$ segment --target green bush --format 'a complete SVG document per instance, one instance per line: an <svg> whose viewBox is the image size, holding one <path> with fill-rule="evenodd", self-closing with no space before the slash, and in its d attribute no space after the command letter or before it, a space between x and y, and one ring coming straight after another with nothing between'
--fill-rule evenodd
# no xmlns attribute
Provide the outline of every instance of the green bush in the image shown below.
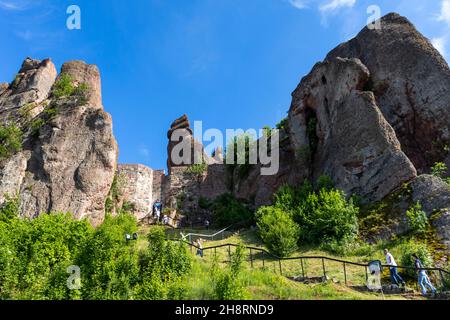
<svg viewBox="0 0 450 320"><path fill-rule="evenodd" d="M9 157L22 150L23 133L20 128L12 124L10 125L0 125L0 161L5 159Z"/></svg>
<svg viewBox="0 0 450 320"><path fill-rule="evenodd" d="M297 249L297 245L300 229L298 225L293 220L290 215L281 209L276 207L261 207L256 214L256 220L260 235L263 241L271 252L281 257L286 257L293 253Z"/></svg>
<svg viewBox="0 0 450 320"><path fill-rule="evenodd" d="M59 78L55 83L52 90L52 95L57 99L71 97L78 97L78 103L82 105L87 102L87 97L86 97L89 86L85 83L81 83L77 86L74 85L74 80L70 75L66 74L61 74Z"/></svg>
<svg viewBox="0 0 450 320"><path fill-rule="evenodd" d="M0 206L0 221L8 222L19 216L20 212L20 199L18 195L17 194L14 198L6 194L4 203Z"/></svg>
<svg viewBox="0 0 450 320"><path fill-rule="evenodd" d="M422 262L424 267L433 267L433 259L431 254L426 245L412 240L411 241L405 242L401 244L399 250L402 254L400 258L400 264L401 266L413 268L414 266L414 259L411 255L416 253ZM405 276L411 278L411 279L416 278L416 274L415 269L405 269L401 270Z"/></svg>
<svg viewBox="0 0 450 320"><path fill-rule="evenodd" d="M237 173L238 178L242 179L247 177L253 165L250 162L250 150L254 147L256 143L255 139L252 135L248 134L243 134L235 137L228 145L225 151L225 163L228 169L232 174ZM228 154L232 151L230 150L234 151L232 155ZM238 163L238 161L242 162L242 159L244 163Z"/></svg>
<svg viewBox="0 0 450 320"><path fill-rule="evenodd" d="M214 200L212 205L213 219L214 224L220 227L227 227L231 225L239 223L243 225L250 225L254 220L252 211L248 209L245 205L241 204L231 193L227 193L220 196Z"/></svg>
<svg viewBox="0 0 450 320"><path fill-rule="evenodd" d="M420 202L417 202L416 204L407 210L406 215L408 222L409 225L413 233L419 234L423 234L427 231L429 224L428 218L426 214L422 209Z"/></svg>
<svg viewBox="0 0 450 320"><path fill-rule="evenodd" d="M213 280L214 290L214 298L218 300L241 300L246 297L246 293L242 283L239 277L242 270L242 265L244 257L244 247L241 245L236 248L235 252L231 254L231 262L227 270L223 270L219 269L217 261L213 261L213 266L211 269L211 276Z"/></svg>
<svg viewBox="0 0 450 320"><path fill-rule="evenodd" d="M317 193L310 193L302 204L297 207L294 212L294 220L300 225L300 239L308 243L320 243L337 242L343 245L352 242L357 237L358 231L358 226L357 219L358 209L353 204L351 200L347 201L343 192L339 190L332 190L328 191L323 189Z"/></svg>
<svg viewBox="0 0 450 320"><path fill-rule="evenodd" d="M435 177L443 178L448 169L446 165L447 164L445 164L441 162L437 162L432 168L432 175L437 176Z"/></svg>

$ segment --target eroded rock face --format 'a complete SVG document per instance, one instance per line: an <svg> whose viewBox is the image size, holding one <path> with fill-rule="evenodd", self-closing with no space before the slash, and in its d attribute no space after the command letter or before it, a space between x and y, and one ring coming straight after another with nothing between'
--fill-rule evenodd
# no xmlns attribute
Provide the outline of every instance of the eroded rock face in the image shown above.
<svg viewBox="0 0 450 320"><path fill-rule="evenodd" d="M373 92L362 91L371 75L368 70L358 59L336 59L317 64L309 75L304 78L293 94L293 100L289 114L289 125L292 133L291 139L295 149L300 151L298 156L310 156L310 175L314 181L321 175L331 176L337 187L349 194L358 194L367 201L375 201L380 200L403 183L416 177L416 169L402 151L393 129L384 118L377 105Z"/></svg>
<svg viewBox="0 0 450 320"><path fill-rule="evenodd" d="M370 90L374 92L377 103L384 116L394 129L404 151L420 173L429 172L429 168L437 161L443 161L447 153L443 148L450 143L450 71L446 62L436 49L432 45L407 19L396 14L389 14L381 19L382 30L370 30L366 28L361 31L357 37L339 46L328 54L327 60L332 60L338 57L360 59L370 72L371 77Z"/></svg>
<svg viewBox="0 0 450 320"><path fill-rule="evenodd" d="M42 61L27 58L23 63L21 68L12 83L8 85L2 84L0 91L0 121L4 122L10 119L14 119L18 117L17 113L20 108L33 103L38 104L45 100L48 96L57 76L57 72L53 63L48 59ZM42 107L38 106L29 109L34 116L42 111Z"/></svg>
<svg viewBox="0 0 450 320"><path fill-rule="evenodd" d="M168 159L167 163L169 172L170 173L174 167L185 167L197 163L205 162L206 163L210 163L211 161L204 151L204 147L203 144L195 139L187 115L183 115L172 123L167 135L169 140L167 149L168 155ZM183 149L188 151L189 155L184 153ZM175 160L174 157L180 158Z"/></svg>
<svg viewBox="0 0 450 320"><path fill-rule="evenodd" d="M118 147L112 132L112 117L104 111L101 105L99 79L97 68L80 62L66 63L62 69L74 78L75 87L81 83L98 84L98 87L89 87L87 103L80 105L80 100L70 97L55 99L49 91L56 77L49 61L39 62L27 58L19 74L24 74L18 84L11 84L7 98L8 103L0 104L2 118L9 107L20 108L23 102L32 103L43 110L23 124L22 130L26 133L22 151L0 163L0 194L20 193L22 216L33 217L46 212L70 212L80 219L86 217L95 225L100 223L104 219L105 200L109 192L116 169ZM36 129L31 129L31 124L42 117L42 124Z"/></svg>

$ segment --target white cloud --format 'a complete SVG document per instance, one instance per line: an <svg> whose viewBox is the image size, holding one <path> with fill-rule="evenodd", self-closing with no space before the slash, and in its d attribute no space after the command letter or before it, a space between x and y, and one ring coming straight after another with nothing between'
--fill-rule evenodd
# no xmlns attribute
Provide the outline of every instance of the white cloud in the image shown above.
<svg viewBox="0 0 450 320"><path fill-rule="evenodd" d="M433 38L431 41L431 42L436 49L445 57L446 55L446 49L447 39L444 35L443 37Z"/></svg>
<svg viewBox="0 0 450 320"><path fill-rule="evenodd" d="M0 9L14 11L18 11L26 9L26 8L28 4L27 2L19 1L15 1L15 2L0 0Z"/></svg>
<svg viewBox="0 0 450 320"><path fill-rule="evenodd" d="M330 12L328 13L334 12L342 8L347 7L351 8L355 5L356 1L357 0L331 0L331 1L327 3L320 6L319 5L319 10L323 13Z"/></svg>
<svg viewBox="0 0 450 320"><path fill-rule="evenodd" d="M304 0L288 0L290 4L294 7L298 9L303 9L307 7L306 1Z"/></svg>
<svg viewBox="0 0 450 320"><path fill-rule="evenodd" d="M450 25L450 0L442 0L441 6L441 10L440 14L437 19L438 21L442 21L445 22Z"/></svg>

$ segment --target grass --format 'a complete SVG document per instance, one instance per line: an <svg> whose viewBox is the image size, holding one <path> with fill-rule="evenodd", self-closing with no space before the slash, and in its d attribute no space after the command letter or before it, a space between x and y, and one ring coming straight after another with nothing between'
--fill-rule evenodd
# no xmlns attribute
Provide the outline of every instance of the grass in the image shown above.
<svg viewBox="0 0 450 320"><path fill-rule="evenodd" d="M288 279L287 277L297 277L302 275L302 268L299 260L281 261L282 274L280 274L279 262L267 254L252 252L251 257L249 250L245 250L243 268L240 279L246 293L246 299L253 300L276 300L280 299L287 300L375 300L384 298L379 294L358 291L351 288L351 286L363 286L365 282L365 267L346 265L347 282L348 286L345 285L343 269L343 263L325 261L326 272L329 279L326 283L310 284L305 284ZM228 246L214 250L204 250L204 258L194 256L192 270L187 282L187 298L192 300L211 299L214 295L214 285L211 273L213 260L216 258L221 268L227 268L229 260ZM324 256L362 263L377 259L384 259L380 244L373 246L365 247L355 254L344 258L334 256L322 250L312 247L302 247L293 256ZM203 241L204 248L231 243L260 248L264 248L255 229L250 229L239 232L224 240L212 241ZM303 269L307 277L323 277L323 270L322 259L309 259L303 261ZM144 248L147 244L145 235L151 227L147 226L141 226L139 231L138 248ZM218 230L204 230L200 233L213 233ZM389 296L393 299L405 299L401 296ZM384 274L384 281L389 282L388 274ZM195 248L190 251L195 255ZM193 232L200 232L196 228ZM190 230L182 230L186 233ZM231 247L231 253L235 249ZM394 254L398 253L393 249Z"/></svg>

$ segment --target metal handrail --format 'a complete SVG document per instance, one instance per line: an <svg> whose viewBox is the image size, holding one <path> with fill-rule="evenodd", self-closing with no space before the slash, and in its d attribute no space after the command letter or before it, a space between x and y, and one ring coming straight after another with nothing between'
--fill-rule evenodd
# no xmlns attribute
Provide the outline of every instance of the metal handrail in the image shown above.
<svg viewBox="0 0 450 320"><path fill-rule="evenodd" d="M205 238L213 238L218 235L225 232L226 231L232 227L233 226L230 226L217 232L216 233L207 235L208 234L193 233L189 233L185 235L181 232L180 233L182 240L184 240L189 237L190 240L192 236L193 236Z"/></svg>
<svg viewBox="0 0 450 320"><path fill-rule="evenodd" d="M332 258L325 256L303 256L291 257L283 258L285 257L280 257L270 252L265 249L256 247L248 246L244 246L245 249L258 251L263 252L268 255L272 257L276 260L285 261L293 260L316 259L321 259L329 261L337 262L355 266L366 267L369 265L367 264L359 263L340 259ZM204 251L209 250L225 247L239 247L239 245L230 243L213 246L209 247L201 248L192 243L185 241L184 242L197 249L200 249ZM445 273L450 275L450 271L440 268L434 267L432 268L422 268L419 270L432 271L437 271ZM415 267L403 266L397 266L397 268L402 269L416 269ZM384 267L390 267L392 266L386 265L381 265ZM179 240L177 241L181 241L183 240Z"/></svg>

